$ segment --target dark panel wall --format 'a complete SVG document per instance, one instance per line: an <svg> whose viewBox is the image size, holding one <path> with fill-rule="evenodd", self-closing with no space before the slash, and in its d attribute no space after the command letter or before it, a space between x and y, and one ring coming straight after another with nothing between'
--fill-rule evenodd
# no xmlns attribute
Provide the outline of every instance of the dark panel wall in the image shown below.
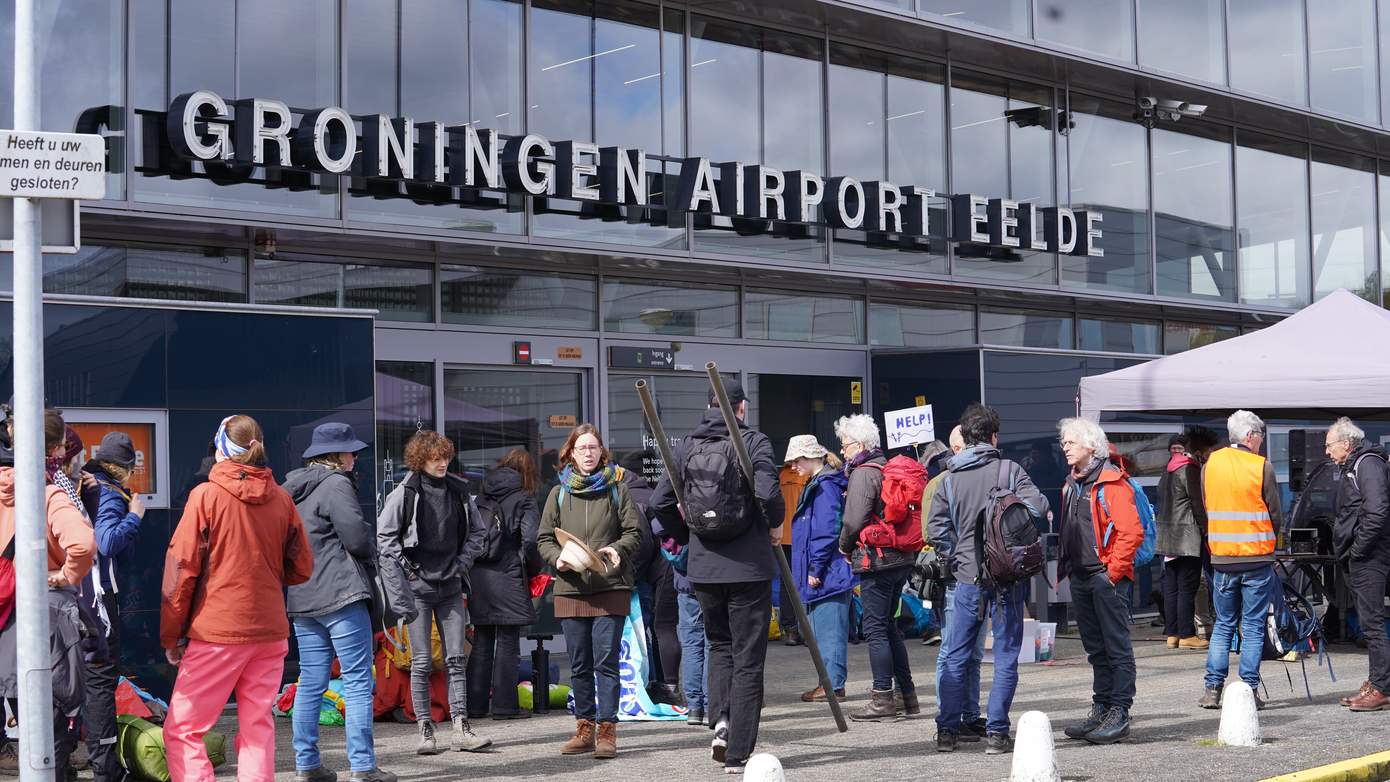
<svg viewBox="0 0 1390 782"><path fill-rule="evenodd" d="M980 400L980 362L978 349L955 351L875 354L872 358L875 417L881 424L884 412L915 406L915 397L923 395L932 407L937 438L945 442L960 415L969 404Z"/></svg>

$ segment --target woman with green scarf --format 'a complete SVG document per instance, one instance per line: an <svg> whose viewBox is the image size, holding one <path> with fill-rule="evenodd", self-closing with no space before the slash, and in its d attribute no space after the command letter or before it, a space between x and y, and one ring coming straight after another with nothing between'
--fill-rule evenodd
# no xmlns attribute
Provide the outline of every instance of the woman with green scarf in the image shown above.
<svg viewBox="0 0 1390 782"><path fill-rule="evenodd" d="M614 758L617 752L616 722L619 697L619 648L634 581L633 560L639 548L639 512L625 485L622 468L611 465L598 428L586 423L573 429L558 454L563 467L559 485L552 489L543 507L537 546L542 557L559 574L555 586L555 616L561 620L572 668L571 680L577 724L575 735L560 749L563 755L593 754L595 758ZM600 559L588 564L578 544L561 542L573 536Z"/></svg>

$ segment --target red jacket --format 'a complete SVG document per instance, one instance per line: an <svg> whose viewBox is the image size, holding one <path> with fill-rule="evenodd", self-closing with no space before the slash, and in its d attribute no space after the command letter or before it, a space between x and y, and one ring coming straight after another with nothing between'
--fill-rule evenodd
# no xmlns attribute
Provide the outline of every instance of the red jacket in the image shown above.
<svg viewBox="0 0 1390 782"><path fill-rule="evenodd" d="M49 571L61 571L71 585L78 585L91 569L96 549L93 529L65 492L56 485L48 484L45 488L47 523L47 567ZM0 467L0 551L8 546L15 535L15 480L13 467Z"/></svg>
<svg viewBox="0 0 1390 782"><path fill-rule="evenodd" d="M222 644L252 644L287 639L289 632L283 589L288 585L304 583L312 575L313 559L301 521L291 498L274 480L271 470L222 460L211 469L208 482L194 488L168 548L163 578L160 638L163 648L174 648L182 638Z"/></svg>
<svg viewBox="0 0 1390 782"><path fill-rule="evenodd" d="M1089 495L1090 511L1099 558L1112 582L1118 583L1120 578L1135 579L1133 559L1144 538L1144 532L1135 501L1134 491L1122 469L1110 463L1103 467ZM1112 523L1115 527L1107 542L1106 533ZM1103 488L1105 503L1100 502Z"/></svg>

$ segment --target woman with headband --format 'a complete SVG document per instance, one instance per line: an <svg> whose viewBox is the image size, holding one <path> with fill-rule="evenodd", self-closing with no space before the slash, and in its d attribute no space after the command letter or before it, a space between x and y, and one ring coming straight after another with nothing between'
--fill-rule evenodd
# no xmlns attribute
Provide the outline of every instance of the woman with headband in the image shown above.
<svg viewBox="0 0 1390 782"><path fill-rule="evenodd" d="M312 554L293 500L275 481L267 462L260 425L249 416L235 415L223 419L215 434L216 460L207 482L194 488L167 551L163 580L160 637L168 662L179 669L163 730L171 780L212 780L214 773L201 737L214 725L233 691L237 695L239 728L237 748L239 778L272 781L275 776L275 731L271 706L280 686L289 632L283 588L309 580L313 569Z"/></svg>

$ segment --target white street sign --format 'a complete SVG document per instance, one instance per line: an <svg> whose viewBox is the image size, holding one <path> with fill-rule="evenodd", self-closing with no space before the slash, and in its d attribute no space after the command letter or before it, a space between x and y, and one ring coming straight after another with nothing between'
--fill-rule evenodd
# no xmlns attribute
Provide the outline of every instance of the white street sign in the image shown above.
<svg viewBox="0 0 1390 782"><path fill-rule="evenodd" d="M884 414L885 434L888 448L892 449L930 442L935 439L932 405L927 405L887 412Z"/></svg>
<svg viewBox="0 0 1390 782"><path fill-rule="evenodd" d="M34 131L0 130L0 197L21 197L93 200L104 198L106 181L104 138L95 134L75 134Z"/></svg>

